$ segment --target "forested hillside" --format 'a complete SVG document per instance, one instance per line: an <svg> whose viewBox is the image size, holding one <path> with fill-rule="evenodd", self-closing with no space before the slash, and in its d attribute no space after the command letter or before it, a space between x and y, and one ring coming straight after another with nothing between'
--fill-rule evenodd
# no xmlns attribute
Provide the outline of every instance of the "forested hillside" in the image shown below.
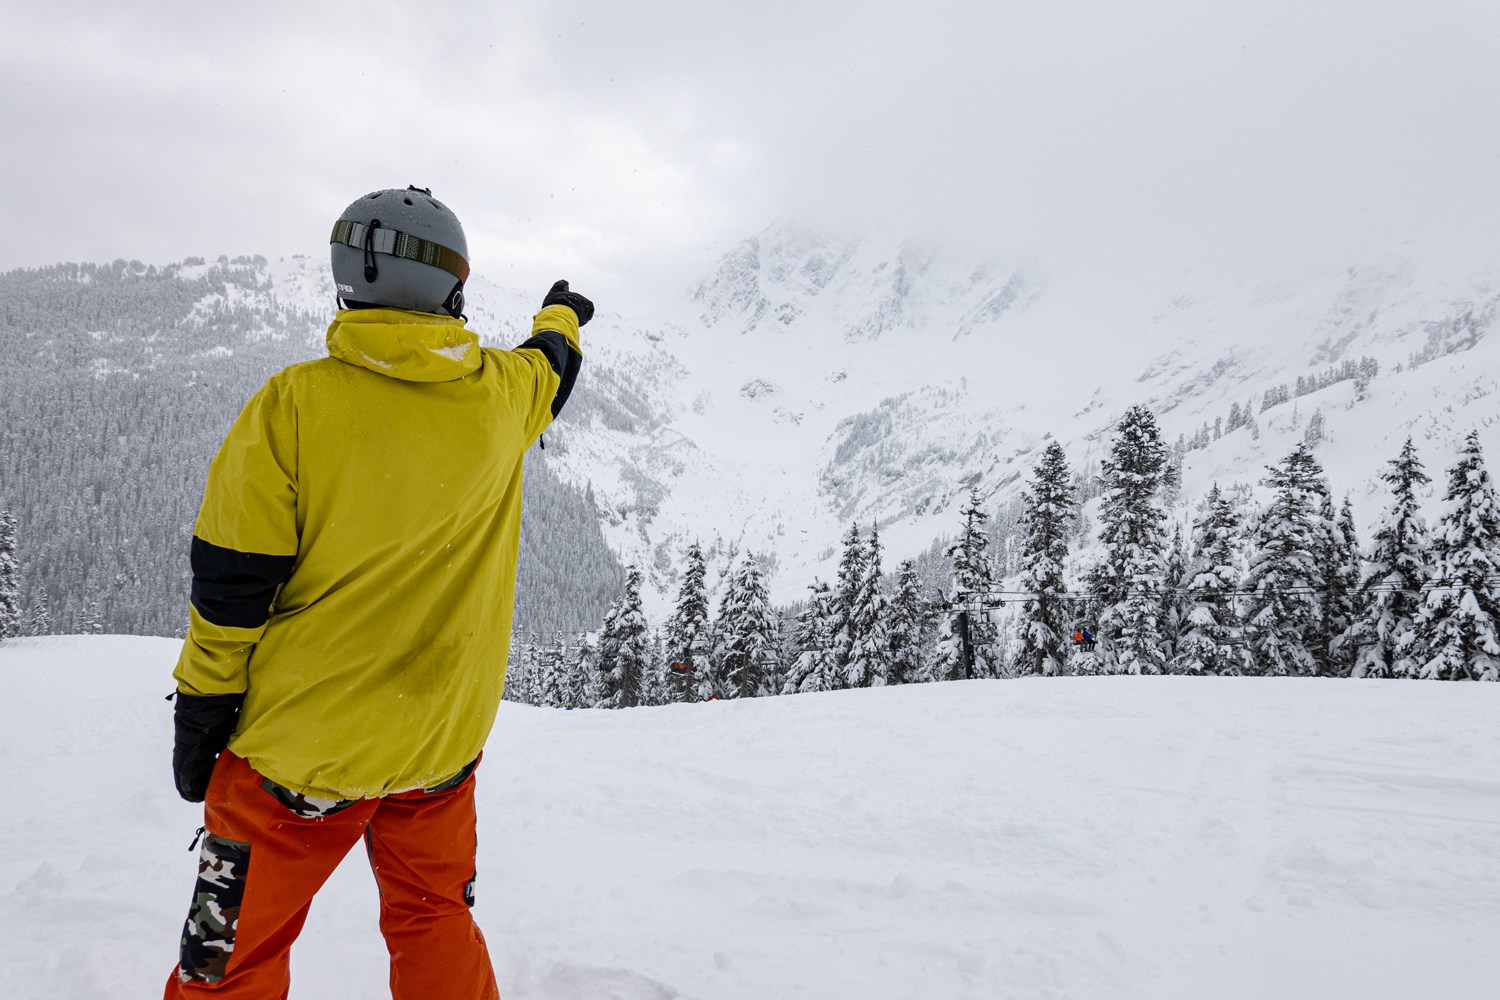
<svg viewBox="0 0 1500 1000"><path fill-rule="evenodd" d="M278 289L264 258L221 258L214 264L195 259L160 268L135 262L19 270L0 275L0 510L14 515L23 614L50 621L50 630L174 635L186 625L188 546L208 464L240 406L268 376L286 365L320 356L333 301L324 309L302 289ZM523 529L517 612L518 627L548 629L597 618L624 576L602 539L592 497L550 474L544 451L534 450L529 459L524 503L546 515L528 519Z"/></svg>

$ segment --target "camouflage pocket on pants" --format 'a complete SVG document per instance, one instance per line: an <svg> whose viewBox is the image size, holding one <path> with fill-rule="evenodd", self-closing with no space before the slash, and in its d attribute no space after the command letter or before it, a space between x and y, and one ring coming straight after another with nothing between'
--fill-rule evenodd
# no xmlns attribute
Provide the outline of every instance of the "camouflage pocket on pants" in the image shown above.
<svg viewBox="0 0 1500 1000"><path fill-rule="evenodd" d="M229 840L209 834L203 838L193 901L183 932L180 957L180 977L183 982L215 983L223 979L235 946L235 939L250 858L250 843Z"/></svg>
<svg viewBox="0 0 1500 1000"><path fill-rule="evenodd" d="M359 799L343 800L323 799L296 792L265 777L262 782L262 789L274 797L283 806L302 819L319 819L334 815L359 803Z"/></svg>

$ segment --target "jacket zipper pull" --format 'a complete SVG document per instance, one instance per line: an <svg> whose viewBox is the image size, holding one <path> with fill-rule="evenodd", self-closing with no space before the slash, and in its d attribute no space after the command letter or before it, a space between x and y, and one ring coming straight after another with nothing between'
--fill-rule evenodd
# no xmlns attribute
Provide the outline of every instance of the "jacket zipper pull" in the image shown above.
<svg viewBox="0 0 1500 1000"><path fill-rule="evenodd" d="M206 832L206 827L200 826L197 830L189 849L190 854L197 850Z"/></svg>

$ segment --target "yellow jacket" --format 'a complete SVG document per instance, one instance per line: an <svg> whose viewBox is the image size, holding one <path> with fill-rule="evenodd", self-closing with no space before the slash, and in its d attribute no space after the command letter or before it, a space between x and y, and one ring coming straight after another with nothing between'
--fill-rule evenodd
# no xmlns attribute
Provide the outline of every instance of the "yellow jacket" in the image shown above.
<svg viewBox="0 0 1500 1000"><path fill-rule="evenodd" d="M196 695L245 694L231 749L276 783L313 797L346 800L435 785L454 775L479 754L494 721L505 679L518 553L523 455L551 421L581 361L576 315L567 307L549 306L535 316L532 340L514 350L483 349L461 319L392 309L342 310L327 331L328 358L291 366L277 374L246 404L212 463L194 536L192 622L174 675L182 692Z"/></svg>

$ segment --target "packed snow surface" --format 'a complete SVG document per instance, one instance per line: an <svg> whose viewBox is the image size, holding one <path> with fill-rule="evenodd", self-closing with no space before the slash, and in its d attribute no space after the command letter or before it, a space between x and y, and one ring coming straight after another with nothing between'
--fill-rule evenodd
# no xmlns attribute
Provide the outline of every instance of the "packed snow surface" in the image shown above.
<svg viewBox="0 0 1500 1000"><path fill-rule="evenodd" d="M479 916L507 1000L998 998L1402 998L1493 998L1500 964L1500 685L1252 679L1084 678L968 682L617 712L561 711L504 705L480 772ZM22 999L154 997L172 966L196 868L189 847L201 810L176 799L169 772L173 640L123 637L64 637L6 641L0 657L0 995ZM357 849L319 896L294 957L293 998L385 996L386 968L373 879Z"/></svg>

